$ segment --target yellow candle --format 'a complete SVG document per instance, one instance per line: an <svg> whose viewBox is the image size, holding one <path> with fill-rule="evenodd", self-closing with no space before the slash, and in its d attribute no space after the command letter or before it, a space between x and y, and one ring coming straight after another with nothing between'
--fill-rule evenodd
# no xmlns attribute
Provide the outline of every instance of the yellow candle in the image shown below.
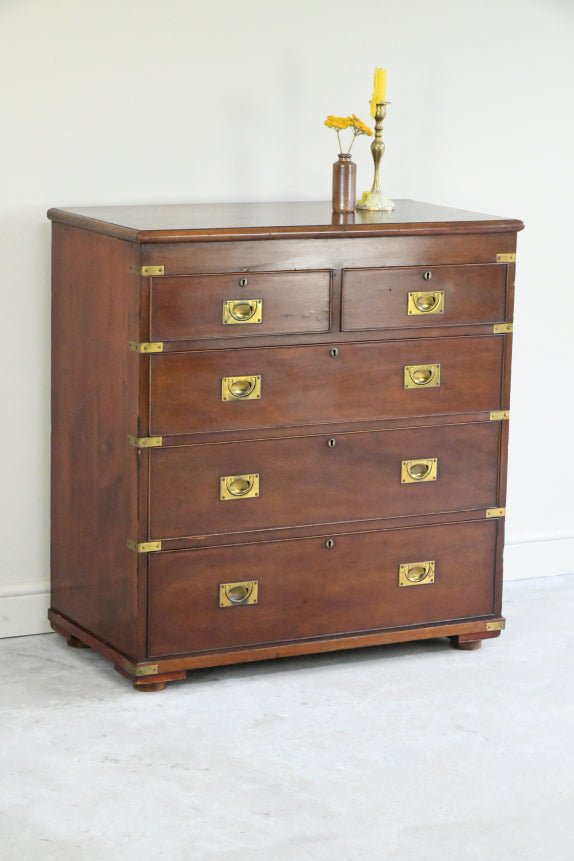
<svg viewBox="0 0 574 861"><path fill-rule="evenodd" d="M374 75L374 85L373 94L370 107L371 117L374 118L376 110L376 105L385 101L386 83L386 70L376 68Z"/></svg>

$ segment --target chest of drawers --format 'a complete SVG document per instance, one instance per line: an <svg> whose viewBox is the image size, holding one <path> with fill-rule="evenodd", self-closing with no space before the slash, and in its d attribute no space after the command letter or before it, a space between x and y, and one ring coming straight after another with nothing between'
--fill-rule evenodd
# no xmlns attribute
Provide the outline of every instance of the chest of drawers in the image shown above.
<svg viewBox="0 0 574 861"><path fill-rule="evenodd" d="M503 538L516 235L522 222L400 200L394 213L333 216L327 203L50 209L53 228L52 549L52 626L74 646L89 646L104 655L140 690L158 690L193 668L435 637L450 637L454 646L471 649L500 634Z"/></svg>

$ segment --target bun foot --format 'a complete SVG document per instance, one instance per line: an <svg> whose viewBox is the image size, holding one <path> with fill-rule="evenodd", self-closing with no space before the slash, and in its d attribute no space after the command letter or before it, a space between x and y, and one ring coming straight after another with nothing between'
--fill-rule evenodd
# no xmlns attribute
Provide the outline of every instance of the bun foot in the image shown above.
<svg viewBox="0 0 574 861"><path fill-rule="evenodd" d="M84 643L74 635L69 635L67 638L67 645L72 648L81 649L87 649L90 647Z"/></svg>
<svg viewBox="0 0 574 861"><path fill-rule="evenodd" d="M451 637L451 647L461 650L476 650L481 648L482 643L482 639L466 639L462 636L455 636Z"/></svg>
<svg viewBox="0 0 574 861"><path fill-rule="evenodd" d="M139 681L134 681L133 684L134 689L143 692L156 692L164 690L167 686L167 682L158 681L154 682L147 683L143 683Z"/></svg>

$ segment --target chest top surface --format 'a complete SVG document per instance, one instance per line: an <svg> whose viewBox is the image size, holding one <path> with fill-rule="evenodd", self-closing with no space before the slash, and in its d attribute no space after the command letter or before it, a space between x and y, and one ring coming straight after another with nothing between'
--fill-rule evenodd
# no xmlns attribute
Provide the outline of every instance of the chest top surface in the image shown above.
<svg viewBox="0 0 574 861"><path fill-rule="evenodd" d="M182 204L57 208L50 209L48 215L51 220L139 242L163 242L205 240L235 240L278 238L300 238L402 235L448 233L482 233L515 232L524 228L521 221L409 200L398 200L394 212L359 212L342 215L332 212L330 202L310 202L206 204Z"/></svg>

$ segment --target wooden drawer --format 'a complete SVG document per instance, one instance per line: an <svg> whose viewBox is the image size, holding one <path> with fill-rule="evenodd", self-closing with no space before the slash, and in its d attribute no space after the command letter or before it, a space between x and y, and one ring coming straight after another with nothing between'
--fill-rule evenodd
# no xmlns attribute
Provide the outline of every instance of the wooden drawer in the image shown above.
<svg viewBox="0 0 574 861"><path fill-rule="evenodd" d="M327 550L324 537L155 554L150 557L149 614L149 656L154 656L212 650L413 625L413 640L418 625L493 614L493 575L498 524L494 521L474 522L336 536L332 548ZM257 581L257 603L220 607L220 584ZM399 586L399 566L434 562L434 580L431 573L418 584ZM409 577L419 574L409 569Z"/></svg>
<svg viewBox="0 0 574 861"><path fill-rule="evenodd" d="M497 502L498 456L500 421L402 430L366 431L353 433L162 448L150 450L151 472L150 539L157 540L195 535L244 531L323 523L373 519L495 507ZM256 475L251 494L221 500L221 478ZM436 479L429 473L430 480L403 481L403 462L418 462L436 459Z"/></svg>
<svg viewBox="0 0 574 861"><path fill-rule="evenodd" d="M152 341L251 336L255 334L314 333L329 331L331 276L330 271L286 271L267 273L239 273L155 278L152 282L151 311L151 337Z"/></svg>
<svg viewBox="0 0 574 861"><path fill-rule="evenodd" d="M500 410L503 335L406 341L352 343L161 354L151 357L151 406L150 433L157 435L192 433L209 430L224 430L362 420L439 414L457 411ZM260 375L261 396L253 400L222 401L222 379ZM405 388L405 367L416 367L425 364L440 364L440 386Z"/></svg>
<svg viewBox="0 0 574 861"><path fill-rule="evenodd" d="M348 269L343 271L342 326L343 331L412 327L414 332L424 327L499 322L506 320L506 266L501 264L473 265L381 268L377 269Z"/></svg>

